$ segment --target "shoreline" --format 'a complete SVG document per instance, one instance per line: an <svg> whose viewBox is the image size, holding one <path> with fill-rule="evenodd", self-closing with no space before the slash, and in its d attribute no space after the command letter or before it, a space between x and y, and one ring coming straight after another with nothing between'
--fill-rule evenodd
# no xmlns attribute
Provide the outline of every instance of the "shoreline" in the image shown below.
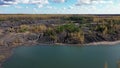
<svg viewBox="0 0 120 68"><path fill-rule="evenodd" d="M4 68L2 66L3 63L6 62L6 60L8 60L12 55L13 54L13 48L3 48L3 53L0 53L0 55L3 55L4 57L3 59L0 60L0 68ZM1 48L0 48L1 49ZM0 51L1 51L1 50ZM6 53L6 54L5 54Z"/></svg>
<svg viewBox="0 0 120 68"><path fill-rule="evenodd" d="M69 44L59 43L55 43L55 45L67 45L74 46L72 45L77 46L96 46L105 45L110 46L120 44L120 40L116 40L118 41L107 41L95 42L90 43L78 44ZM52 45L54 44L49 44ZM48 45L47 43L46 45Z"/></svg>
<svg viewBox="0 0 120 68"><path fill-rule="evenodd" d="M106 45L110 46L120 44L120 40L116 40L118 41L107 41L95 42L90 43L86 44L83 45Z"/></svg>
<svg viewBox="0 0 120 68"><path fill-rule="evenodd" d="M120 44L120 40L116 41L109 41L95 42L83 44L71 44L57 43L48 43L50 44L46 43L35 43L31 44L29 43L27 44L14 47L5 47L4 46L3 51L6 51L6 49L8 54L3 56L5 56L5 58L0 61L0 68L3 68L2 64L8 60L9 58L10 60L10 56L11 57L13 53L13 49L21 46L28 46L26 47L33 46L39 46L43 45L43 46L47 45L51 45L64 46L74 46L72 45L77 46L101 46L99 45L107 46L111 46L115 45ZM5 53L0 53L0 55L3 54ZM0 49L1 49L1 48L0 47Z"/></svg>

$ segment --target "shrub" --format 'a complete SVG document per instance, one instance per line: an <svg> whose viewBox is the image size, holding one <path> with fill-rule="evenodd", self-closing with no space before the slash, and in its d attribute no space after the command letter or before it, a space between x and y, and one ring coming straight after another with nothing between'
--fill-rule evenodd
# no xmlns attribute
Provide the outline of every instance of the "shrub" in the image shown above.
<svg viewBox="0 0 120 68"><path fill-rule="evenodd" d="M44 34L46 35L44 36L47 36L52 40L56 41L57 39L57 35L55 31L51 28L48 28Z"/></svg>
<svg viewBox="0 0 120 68"><path fill-rule="evenodd" d="M0 61L6 58L5 57L4 55L0 55Z"/></svg>
<svg viewBox="0 0 120 68"><path fill-rule="evenodd" d="M82 32L73 32L75 33L71 33L71 38L79 42L80 43L84 43L84 33Z"/></svg>
<svg viewBox="0 0 120 68"><path fill-rule="evenodd" d="M45 32L47 29L47 27L43 24L39 25L36 25L31 27L31 31L37 33L41 32Z"/></svg>
<svg viewBox="0 0 120 68"><path fill-rule="evenodd" d="M19 30L19 32L24 32L29 31L29 27L30 29L29 25L20 25Z"/></svg>
<svg viewBox="0 0 120 68"><path fill-rule="evenodd" d="M81 29L73 23L69 23L67 24L61 25L56 27L56 32L60 33L61 32L65 31L66 32L72 33L73 32L77 32Z"/></svg>

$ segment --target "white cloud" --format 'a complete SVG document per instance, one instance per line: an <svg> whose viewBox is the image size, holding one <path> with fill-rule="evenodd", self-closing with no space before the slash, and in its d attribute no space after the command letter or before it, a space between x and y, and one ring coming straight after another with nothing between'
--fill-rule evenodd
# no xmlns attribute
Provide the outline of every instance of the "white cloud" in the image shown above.
<svg viewBox="0 0 120 68"><path fill-rule="evenodd" d="M14 6L14 7L19 9L23 7L20 6Z"/></svg>
<svg viewBox="0 0 120 68"><path fill-rule="evenodd" d="M42 5L50 3L47 1L49 0L0 0L0 5L6 5L17 4L21 3L22 4L42 4Z"/></svg>
<svg viewBox="0 0 120 68"><path fill-rule="evenodd" d="M91 3L91 0L77 0L77 4L75 5L78 5L89 4Z"/></svg>
<svg viewBox="0 0 120 68"><path fill-rule="evenodd" d="M105 1L107 0L98 0L100 1L95 0L97 1L92 1L93 4L113 4L113 1L109 0Z"/></svg>
<svg viewBox="0 0 120 68"><path fill-rule="evenodd" d="M77 6L84 5L97 4L110 4L114 2L111 0L77 0L77 5L76 3Z"/></svg>
<svg viewBox="0 0 120 68"><path fill-rule="evenodd" d="M53 2L60 3L62 3L66 1L64 0L53 0Z"/></svg>
<svg viewBox="0 0 120 68"><path fill-rule="evenodd" d="M10 5L3 5L0 7L10 7Z"/></svg>
<svg viewBox="0 0 120 68"><path fill-rule="evenodd" d="M15 0L19 3L23 3L28 4L48 4L48 0Z"/></svg>
<svg viewBox="0 0 120 68"><path fill-rule="evenodd" d="M44 5L40 4L39 3L38 8L42 8L43 6Z"/></svg>

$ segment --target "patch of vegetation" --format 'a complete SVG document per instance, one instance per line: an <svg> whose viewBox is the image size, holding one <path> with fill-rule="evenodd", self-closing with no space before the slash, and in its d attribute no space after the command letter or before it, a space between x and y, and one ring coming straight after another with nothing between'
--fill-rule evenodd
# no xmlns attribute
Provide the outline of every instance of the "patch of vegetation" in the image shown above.
<svg viewBox="0 0 120 68"><path fill-rule="evenodd" d="M63 31L71 33L72 32L78 32L80 30L79 25L75 25L74 23L67 23L69 24L64 24L56 27L56 32L61 33L59 32L63 32Z"/></svg>
<svg viewBox="0 0 120 68"><path fill-rule="evenodd" d="M4 55L0 55L0 61L5 59L5 56Z"/></svg>
<svg viewBox="0 0 120 68"><path fill-rule="evenodd" d="M32 31L30 32L40 33L41 31L41 33L46 31L47 29L47 27L43 24L39 25L35 25L31 26L30 30Z"/></svg>
<svg viewBox="0 0 120 68"><path fill-rule="evenodd" d="M29 28L29 25L20 25L19 29L20 30L18 31L23 33L29 30L30 26Z"/></svg>
<svg viewBox="0 0 120 68"><path fill-rule="evenodd" d="M113 40L114 38L119 39L120 35L119 36L120 30L120 16L108 15L107 16L103 15L53 15L55 14L47 15L25 15L19 14L17 15L0 15L0 21L3 22L5 22L3 26L1 27L7 27L3 32L7 33L6 32L10 33L14 32L19 33L26 33L24 32L33 33L41 36L39 37L42 38L47 38L46 40L58 41L64 43L85 43L86 41L88 42L92 40L93 41L109 40ZM13 26L13 25L17 23L17 25ZM57 23L56 21L57 19ZM11 22L13 23L10 23Z"/></svg>

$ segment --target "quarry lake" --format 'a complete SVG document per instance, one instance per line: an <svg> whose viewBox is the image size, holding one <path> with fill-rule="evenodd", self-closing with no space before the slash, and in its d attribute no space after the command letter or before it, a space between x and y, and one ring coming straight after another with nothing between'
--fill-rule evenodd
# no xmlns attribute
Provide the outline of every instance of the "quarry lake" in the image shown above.
<svg viewBox="0 0 120 68"><path fill-rule="evenodd" d="M120 45L106 46L107 45L91 46L85 46L83 47L77 46L71 45L73 46L43 46L39 45L41 46L29 46L31 47L24 46L16 48L13 51L13 55L7 61L3 63L3 67L6 68L118 68L120 60ZM106 67L104 66L107 65Z"/></svg>

